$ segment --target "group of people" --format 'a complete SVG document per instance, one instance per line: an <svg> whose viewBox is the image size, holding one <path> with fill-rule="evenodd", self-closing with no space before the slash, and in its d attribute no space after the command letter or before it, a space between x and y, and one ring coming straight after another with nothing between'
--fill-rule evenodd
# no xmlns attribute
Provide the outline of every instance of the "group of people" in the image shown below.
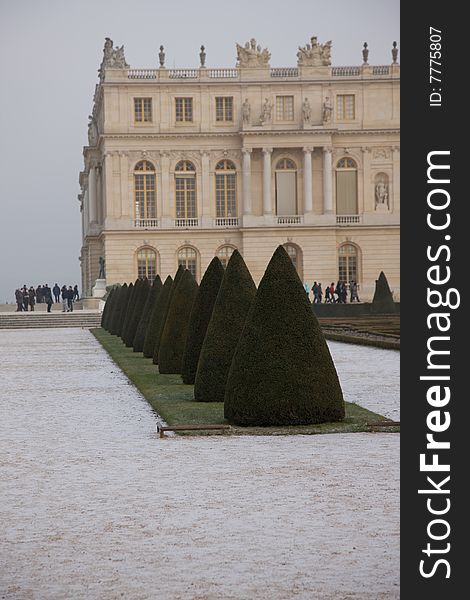
<svg viewBox="0 0 470 600"><path fill-rule="evenodd" d="M17 306L16 312L29 311L34 311L35 304L43 303L47 305L47 312L51 312L51 308L54 303L59 303L62 299L62 312L73 312L73 302L79 299L78 284L73 287L64 285L61 288L56 282L52 290L47 284L37 286L37 288L24 286L15 290L15 298Z"/></svg>
<svg viewBox="0 0 470 600"><path fill-rule="evenodd" d="M322 284L315 281L311 289L313 297L313 303L322 303L324 294L324 302L327 303L347 303L348 287L346 283L342 281L338 281L335 287L334 281L329 285L327 285L323 294ZM358 294L358 287L357 282L351 281L349 285L350 298L350 302L360 302Z"/></svg>

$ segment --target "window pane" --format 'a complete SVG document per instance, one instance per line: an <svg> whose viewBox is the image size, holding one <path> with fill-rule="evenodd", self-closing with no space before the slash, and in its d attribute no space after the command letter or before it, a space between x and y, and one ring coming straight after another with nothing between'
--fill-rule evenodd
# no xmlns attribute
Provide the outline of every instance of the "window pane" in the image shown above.
<svg viewBox="0 0 470 600"><path fill-rule="evenodd" d="M152 250L148 249L144 249L139 251L138 256L138 277L142 279L146 277L153 282L156 276L156 253Z"/></svg>
<svg viewBox="0 0 470 600"><path fill-rule="evenodd" d="M197 260L197 256L196 252L193 248L187 247L183 247L178 253L178 264L189 270L192 274L194 278L196 278Z"/></svg>
<svg viewBox="0 0 470 600"><path fill-rule="evenodd" d="M349 171L337 171L336 184L337 188L336 190L337 202L337 214L348 215L357 214L357 173L354 169Z"/></svg>
<svg viewBox="0 0 470 600"><path fill-rule="evenodd" d="M351 120L355 119L355 99L354 95L337 95L337 118L340 120Z"/></svg>
<svg viewBox="0 0 470 600"><path fill-rule="evenodd" d="M284 172L276 172L276 211L277 215L297 215L296 183L296 173L288 171Z"/></svg>
<svg viewBox="0 0 470 600"><path fill-rule="evenodd" d="M293 120L294 116L293 103L293 96L276 96L276 116L277 120L285 121L288 120Z"/></svg>

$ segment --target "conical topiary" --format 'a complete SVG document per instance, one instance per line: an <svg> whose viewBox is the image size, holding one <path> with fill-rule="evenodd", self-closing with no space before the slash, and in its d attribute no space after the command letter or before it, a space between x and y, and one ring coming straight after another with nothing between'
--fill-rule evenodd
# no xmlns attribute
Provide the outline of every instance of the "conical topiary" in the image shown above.
<svg viewBox="0 0 470 600"><path fill-rule="evenodd" d="M239 252L235 249L228 263L214 306L212 314L200 354L194 389L195 400L207 402L224 402L225 387L234 351L242 330L252 301L256 291L256 287L242 257Z"/></svg>
<svg viewBox="0 0 470 600"><path fill-rule="evenodd" d="M156 333L152 359L154 364L158 364L159 351L161 339L166 320L168 313L169 308L171 305L173 295L178 284L185 270L180 264L177 271L167 299L166 308L162 310L159 316L157 316L157 321L158 321Z"/></svg>
<svg viewBox="0 0 470 600"><path fill-rule="evenodd" d="M114 335L118 335L121 327L123 315L127 306L128 294L128 287L127 283L125 283L120 289L117 299L115 308L113 312L111 324L110 333Z"/></svg>
<svg viewBox="0 0 470 600"><path fill-rule="evenodd" d="M170 295L173 284L173 280L171 276L168 276L165 281L160 293L156 301L150 316L149 322L144 341L143 352L144 356L152 359L154 350L156 337L161 334L161 321L166 315Z"/></svg>
<svg viewBox="0 0 470 600"><path fill-rule="evenodd" d="M122 324L121 329L119 335L124 342L124 337L127 329L134 304L136 290L137 288L137 281L134 283L130 283L129 288L129 294L125 313Z"/></svg>
<svg viewBox="0 0 470 600"><path fill-rule="evenodd" d="M141 317L150 290L150 286L147 278L145 277L139 281L135 294L134 308L126 331L124 342L127 347L132 347L137 327Z"/></svg>
<svg viewBox="0 0 470 600"><path fill-rule="evenodd" d="M344 419L345 410L343 396L336 370L323 334L292 262L284 248L280 245L275 252L260 283L243 331L235 352L226 385L224 411L225 417L232 423L255 426L311 424Z"/></svg>
<svg viewBox="0 0 470 600"><path fill-rule="evenodd" d="M382 270L377 281L376 279L376 286L371 308L371 312L377 314L382 314L395 313L396 309L392 293L385 275Z"/></svg>
<svg viewBox="0 0 470 600"><path fill-rule="evenodd" d="M149 292L142 313L140 320L137 327L133 342L133 348L134 352L142 352L145 339L145 336L153 307L163 286L160 276L157 275Z"/></svg>
<svg viewBox="0 0 470 600"><path fill-rule="evenodd" d="M182 364L182 379L185 384L194 384L200 354L217 295L224 275L224 269L218 257L214 257L208 267L201 281L192 309L189 324Z"/></svg>
<svg viewBox="0 0 470 600"><path fill-rule="evenodd" d="M109 316L112 311L112 301L115 294L116 288L112 287L108 294L103 311L101 321L101 327L106 330L108 330L108 326Z"/></svg>
<svg viewBox="0 0 470 600"><path fill-rule="evenodd" d="M158 359L159 372L163 374L181 374L183 356L187 335L192 306L198 290L198 286L192 274L189 270L185 270L178 282L172 295L171 301L162 334L160 343Z"/></svg>

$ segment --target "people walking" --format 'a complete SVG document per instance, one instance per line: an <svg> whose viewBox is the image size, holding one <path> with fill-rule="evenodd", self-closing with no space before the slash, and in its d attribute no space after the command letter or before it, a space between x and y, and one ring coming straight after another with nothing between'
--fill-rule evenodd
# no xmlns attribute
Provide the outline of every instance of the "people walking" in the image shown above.
<svg viewBox="0 0 470 600"><path fill-rule="evenodd" d="M68 310L68 292L67 288L64 284L61 289L62 305L62 312L67 312Z"/></svg>
<svg viewBox="0 0 470 600"><path fill-rule="evenodd" d="M51 289L47 286L43 287L44 293L44 302L46 303L47 307L47 312L49 313L51 312L51 308L53 304L52 294Z"/></svg>
<svg viewBox="0 0 470 600"><path fill-rule="evenodd" d="M73 298L74 302L76 299L77 301L79 300L79 296L78 285L76 284L73 289Z"/></svg>
<svg viewBox="0 0 470 600"><path fill-rule="evenodd" d="M27 288L26 285L24 285L22 290L23 296L23 309L26 313L28 311L29 301L29 293Z"/></svg>
<svg viewBox="0 0 470 600"><path fill-rule="evenodd" d="M68 312L73 312L74 292L74 291L70 285L67 291L67 308Z"/></svg>
<svg viewBox="0 0 470 600"><path fill-rule="evenodd" d="M17 288L15 291L15 297L17 305L16 313L17 312L22 312L23 310L23 294L21 290L22 289Z"/></svg>
<svg viewBox="0 0 470 600"><path fill-rule="evenodd" d="M36 294L35 290L33 286L30 286L29 291L29 299L30 311L33 313L36 302Z"/></svg>
<svg viewBox="0 0 470 600"><path fill-rule="evenodd" d="M55 302L58 303L60 302L60 296L61 290L57 283L55 283L55 284L52 291L53 291Z"/></svg>
<svg viewBox="0 0 470 600"><path fill-rule="evenodd" d="M350 301L351 303L355 301L356 300L359 304L360 300L358 294L358 286L356 281L352 281L350 285Z"/></svg>

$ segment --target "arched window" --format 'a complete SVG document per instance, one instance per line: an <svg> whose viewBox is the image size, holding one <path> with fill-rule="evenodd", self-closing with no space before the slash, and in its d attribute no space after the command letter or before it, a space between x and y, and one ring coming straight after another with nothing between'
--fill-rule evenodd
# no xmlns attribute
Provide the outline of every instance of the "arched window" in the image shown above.
<svg viewBox="0 0 470 600"><path fill-rule="evenodd" d="M137 255L138 278L143 279L146 277L152 283L157 274L157 253L153 249L149 248L143 248L138 250Z"/></svg>
<svg viewBox="0 0 470 600"><path fill-rule="evenodd" d="M291 260L301 280L302 280L303 275L302 260L302 256L301 251L299 247L293 244L288 243L283 245Z"/></svg>
<svg viewBox="0 0 470 600"><path fill-rule="evenodd" d="M136 224L151 225L155 223L148 223L148 220L152 220L156 219L156 203L155 168L151 162L143 160L136 164L134 171L135 207L135 218Z"/></svg>
<svg viewBox="0 0 470 600"><path fill-rule="evenodd" d="M336 202L337 214L342 215L348 215L357 214L358 210L357 201L357 166L354 160L350 158L343 158L337 162L336 173Z"/></svg>
<svg viewBox="0 0 470 600"><path fill-rule="evenodd" d="M221 246L217 252L217 255L221 262L224 268L226 268L229 260L235 249L234 247L230 246Z"/></svg>
<svg viewBox="0 0 470 600"><path fill-rule="evenodd" d="M297 215L297 167L294 161L288 158L281 158L276 165L276 214L282 216Z"/></svg>
<svg viewBox="0 0 470 600"><path fill-rule="evenodd" d="M175 166L175 186L176 208L176 216L177 220L195 219L197 217L196 196L196 180L195 167L190 161L182 160Z"/></svg>
<svg viewBox="0 0 470 600"><path fill-rule="evenodd" d="M358 254L356 246L347 242L339 247L338 256L338 279L348 284L354 281L358 284Z"/></svg>
<svg viewBox="0 0 470 600"><path fill-rule="evenodd" d="M181 247L178 253L178 266L182 266L190 271L196 280L197 274L197 253L195 249L189 246Z"/></svg>
<svg viewBox="0 0 470 600"><path fill-rule="evenodd" d="M229 218L237 216L236 187L236 172L235 165L230 160L222 160L216 164L215 182L216 194L216 218Z"/></svg>

